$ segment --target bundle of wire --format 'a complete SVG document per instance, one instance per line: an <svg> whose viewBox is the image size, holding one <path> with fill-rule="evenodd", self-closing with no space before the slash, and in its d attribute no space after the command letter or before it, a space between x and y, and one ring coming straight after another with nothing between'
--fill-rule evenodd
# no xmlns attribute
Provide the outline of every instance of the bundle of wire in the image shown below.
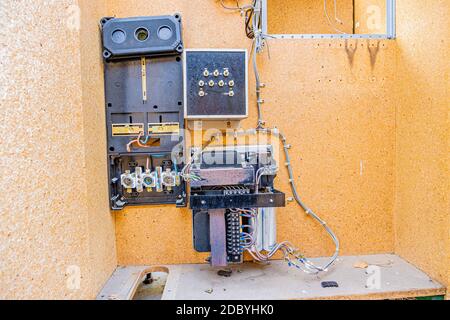
<svg viewBox="0 0 450 320"><path fill-rule="evenodd" d="M215 139L215 136L212 136L210 140L204 145L195 152L194 153L186 164L181 171L180 175L186 182L193 181L200 181L203 179L202 178L194 173L191 172L191 169L196 159L202 155L204 149L208 147Z"/></svg>
<svg viewBox="0 0 450 320"><path fill-rule="evenodd" d="M130 152L133 145L136 144L141 148L151 148L153 144L149 144L150 138L152 137L148 136L144 139L146 140L142 140L142 138L144 134L143 132L140 132L138 136L135 140L130 141L127 145L127 151Z"/></svg>
<svg viewBox="0 0 450 320"><path fill-rule="evenodd" d="M326 272L336 261L339 255L340 245L338 238L325 222L310 208L304 203L298 193L295 182L294 174L291 162L289 151L291 147L287 142L286 137L275 128L271 129L265 128L265 122L262 117L262 107L261 90L264 86L261 83L256 56L263 51L268 35L263 34L261 28L262 8L260 0L253 0L251 5L241 7L238 0L236 0L236 7L228 7L224 5L223 0L220 1L224 9L237 11L245 14L246 35L253 40L252 49L253 61L253 65L256 81L258 118L256 130L248 132L252 134L262 133L275 135L279 138L283 145L291 189L295 200L302 209L322 226L331 238L335 245L335 252L328 262L323 266L317 266L302 254L290 242L286 241L275 245L270 252L263 253L259 251L255 244L256 243L257 231L256 223L252 223L253 228L247 228L249 231L242 234L242 248L252 256L254 260L261 262L268 262L278 251L282 252L289 266L295 267L309 274L316 274L322 272ZM234 209L239 211L243 217L246 217L254 221L258 215L258 210L238 209ZM251 24L253 30L248 30Z"/></svg>

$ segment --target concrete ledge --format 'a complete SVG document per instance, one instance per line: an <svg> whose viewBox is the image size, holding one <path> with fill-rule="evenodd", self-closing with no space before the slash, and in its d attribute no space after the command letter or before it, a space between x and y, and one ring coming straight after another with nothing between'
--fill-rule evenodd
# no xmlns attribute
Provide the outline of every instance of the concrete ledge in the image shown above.
<svg viewBox="0 0 450 320"><path fill-rule="evenodd" d="M97 298L103 300L129 300L133 298L139 286L147 273L154 272L164 272L168 273L166 285L162 296L162 300L276 300L285 299L289 300L298 299L395 299L442 295L446 293L445 287L427 276L427 275L396 255L382 255L356 256L341 257L336 265L326 274L319 276L311 276L289 266L283 261L274 261L269 265L260 265L249 263L232 267L233 272L230 278L222 277L217 275L218 269L214 269L207 265L174 265L157 267L135 266L119 267L105 286ZM322 281L335 281L339 284L339 288L321 288ZM311 259L318 264L322 264L326 258ZM376 288L370 288L370 284L377 285L378 278L380 287Z"/></svg>

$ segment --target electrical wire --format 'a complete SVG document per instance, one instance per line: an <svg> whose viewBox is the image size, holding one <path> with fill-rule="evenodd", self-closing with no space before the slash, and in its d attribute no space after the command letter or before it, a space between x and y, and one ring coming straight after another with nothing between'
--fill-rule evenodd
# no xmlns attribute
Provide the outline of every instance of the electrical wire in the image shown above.
<svg viewBox="0 0 450 320"><path fill-rule="evenodd" d="M286 160L286 166L288 171L290 184L292 192L297 203L303 210L323 227L335 244L335 251L329 262L322 266L317 266L303 255L288 242L283 242L274 246L271 251L266 254L261 253L254 244L250 247L244 249L257 261L262 262L266 262L275 255L277 251L282 251L285 259L288 263L288 265L293 266L309 274L316 274L322 272L326 272L335 262L339 256L340 246L339 240L330 227L309 207L305 204L299 195L296 186L289 151L291 147L287 142L286 137L276 129L269 129L265 128L265 122L262 117L262 108L261 89L264 87L261 82L256 56L263 50L267 36L262 33L261 28L261 4L260 0L254 0L249 13L246 12L246 35L253 39L252 49L253 61L253 65L256 82L256 87L258 118L256 130L250 133L256 133L260 132L277 135L282 142ZM331 26L331 20L328 15L327 8L327 2L324 0L324 9L327 18ZM253 238L256 244L257 238L257 234L254 229L252 234L248 234ZM255 225L257 225L256 221L257 213L254 217L251 215ZM335 5L335 18L338 22L336 4L336 2ZM250 21L253 30L249 31ZM337 31L343 33L342 31L336 30ZM221 2L223 7L223 0Z"/></svg>
<svg viewBox="0 0 450 320"><path fill-rule="evenodd" d="M195 152L191 157L191 158L187 164L186 162L186 164L181 171L180 175L186 182L191 181L201 181L202 179L201 177L193 173L191 173L191 169L194 162L197 157L202 155L204 149L208 147L216 138L215 136L212 136L210 140L204 145Z"/></svg>
<svg viewBox="0 0 450 320"><path fill-rule="evenodd" d="M242 10L239 4L239 0L236 0L236 7L229 7L225 5L223 0L220 0L221 5L223 8L227 10L238 11Z"/></svg>
<svg viewBox="0 0 450 320"><path fill-rule="evenodd" d="M149 146L148 144L149 140L150 140L150 136L147 136L145 140L143 141L141 140L143 136L144 132L140 132L138 136L139 137L134 140L130 141L127 145L127 151L130 152L133 145L136 144L141 148L151 148L154 144L157 141L152 142Z"/></svg>
<svg viewBox="0 0 450 320"><path fill-rule="evenodd" d="M131 147L132 149L133 144L137 144L139 145L140 140L143 134L143 132L140 132L137 139L130 141L127 145L127 151L130 152L131 152Z"/></svg>
<svg viewBox="0 0 450 320"><path fill-rule="evenodd" d="M324 0L324 13L328 22L329 26L337 32L341 34L346 34L346 32L340 30L335 27L331 21L331 20L328 13L327 6L327 0ZM334 0L335 18L335 19L337 22L342 24L342 22L337 16L337 4L336 0Z"/></svg>
<svg viewBox="0 0 450 320"><path fill-rule="evenodd" d="M299 250L296 249L287 242L278 245L266 256L257 254L254 247L251 253L253 257L257 256L259 260L257 261L268 261L276 252L284 248L288 251L284 252L285 259L289 265L294 266L307 272L300 267L295 263L299 262L308 269L308 273L313 273L326 272L335 262L339 256L340 248L340 244L339 240L333 231L324 220L321 219L301 198L298 193L296 186L295 179L290 157L289 150L291 147L287 142L286 137L276 129L270 129L262 128L257 130L257 132L274 135L278 137L282 142L286 160L286 165L288 172L291 189L295 199L298 204L305 212L309 216L310 216L323 227L335 244L335 252L328 262L323 266L317 266L304 256L301 254L294 255L294 261L289 257ZM259 170L258 174L261 175L261 171Z"/></svg>

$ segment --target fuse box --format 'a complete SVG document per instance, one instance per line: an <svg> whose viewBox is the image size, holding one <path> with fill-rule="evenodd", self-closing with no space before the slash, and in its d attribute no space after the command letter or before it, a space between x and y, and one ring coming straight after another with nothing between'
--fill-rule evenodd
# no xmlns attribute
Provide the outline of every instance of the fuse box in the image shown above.
<svg viewBox="0 0 450 320"><path fill-rule="evenodd" d="M119 210L129 205L172 204L179 206L186 206L186 186L180 175L184 160L183 67L183 44L181 34L181 16L177 13L173 16L126 18L105 18L101 19L102 31L104 64L108 153L109 163L109 181L112 210Z"/></svg>

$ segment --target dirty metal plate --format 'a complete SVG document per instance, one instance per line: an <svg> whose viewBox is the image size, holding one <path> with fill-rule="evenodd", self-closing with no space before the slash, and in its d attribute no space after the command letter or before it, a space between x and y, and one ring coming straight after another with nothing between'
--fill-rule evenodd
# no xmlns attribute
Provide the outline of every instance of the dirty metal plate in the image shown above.
<svg viewBox="0 0 450 320"><path fill-rule="evenodd" d="M237 195L205 194L191 194L190 199L190 208L194 210L203 210L223 208L257 208L280 207L285 207L285 194L279 191L275 191L271 193L247 194Z"/></svg>
<svg viewBox="0 0 450 320"><path fill-rule="evenodd" d="M213 169L208 169L192 170L194 174L198 175L203 180L199 181L191 181L191 187L196 188L208 186L220 186L243 185L255 185L255 173L253 168L215 168Z"/></svg>
<svg viewBox="0 0 450 320"><path fill-rule="evenodd" d="M225 267L228 265L227 256L226 242L226 238L225 209L215 209L209 211L210 221L210 232L211 254L211 265L214 267Z"/></svg>

